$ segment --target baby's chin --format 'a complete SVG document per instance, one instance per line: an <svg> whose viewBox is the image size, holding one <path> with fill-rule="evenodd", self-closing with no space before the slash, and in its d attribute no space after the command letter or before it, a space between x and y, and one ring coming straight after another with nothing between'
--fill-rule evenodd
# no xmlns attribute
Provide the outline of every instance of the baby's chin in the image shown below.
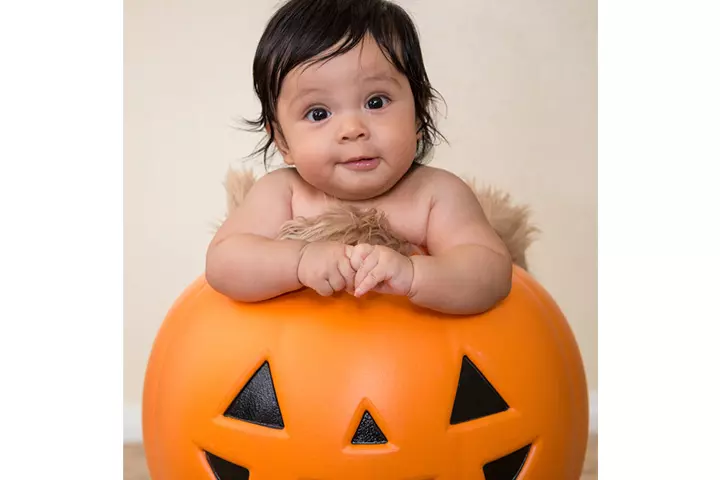
<svg viewBox="0 0 720 480"><path fill-rule="evenodd" d="M340 185L332 185L325 189L327 193L340 200L349 201L358 201L356 202L367 201L382 196L393 188L395 184L390 182L386 183L368 184L351 183L350 182Z"/></svg>

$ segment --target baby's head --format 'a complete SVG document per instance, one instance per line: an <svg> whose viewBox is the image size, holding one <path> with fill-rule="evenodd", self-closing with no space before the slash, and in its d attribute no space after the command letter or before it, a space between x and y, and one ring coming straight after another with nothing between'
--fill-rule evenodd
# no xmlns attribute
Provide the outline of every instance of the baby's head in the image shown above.
<svg viewBox="0 0 720 480"><path fill-rule="evenodd" d="M319 189L339 198L355 200L371 198L386 192L415 164L425 161L439 135L432 114L436 97L425 70L417 32L410 17L398 6L385 0L290 0L279 9L269 22L257 48L253 69L255 90L261 102L261 115L251 125L268 133L268 138L259 150L267 163L268 150L274 145L282 155L286 164L293 165L305 180Z"/></svg>

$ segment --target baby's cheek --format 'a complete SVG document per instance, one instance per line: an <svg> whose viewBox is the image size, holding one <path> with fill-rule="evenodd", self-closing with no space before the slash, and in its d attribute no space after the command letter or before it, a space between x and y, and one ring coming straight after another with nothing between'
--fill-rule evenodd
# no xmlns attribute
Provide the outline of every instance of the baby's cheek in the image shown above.
<svg viewBox="0 0 720 480"><path fill-rule="evenodd" d="M320 136L311 134L301 135L298 139L296 153L296 157L300 156L304 162L313 164L326 161L331 154L328 141Z"/></svg>
<svg viewBox="0 0 720 480"><path fill-rule="evenodd" d="M414 130L410 129L408 130L398 131L392 143L395 156L402 157L409 157L414 158L416 150L416 141L417 141Z"/></svg>
<svg viewBox="0 0 720 480"><path fill-rule="evenodd" d="M382 125L378 125L373 134L377 143L387 152L397 155L401 155L405 153L410 149L414 152L415 144L415 133L412 124L409 128L402 122L387 122Z"/></svg>

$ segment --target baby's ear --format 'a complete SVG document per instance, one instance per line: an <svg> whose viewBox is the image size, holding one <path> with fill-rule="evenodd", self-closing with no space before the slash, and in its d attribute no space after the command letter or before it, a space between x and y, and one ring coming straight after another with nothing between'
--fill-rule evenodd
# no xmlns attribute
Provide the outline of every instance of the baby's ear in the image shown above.
<svg viewBox="0 0 720 480"><path fill-rule="evenodd" d="M272 137L272 140L275 144L277 149L283 157L284 161L287 165L293 165L294 163L290 154L289 149L286 142L281 130L277 124L273 125L272 133L269 124L267 124L266 127L267 134Z"/></svg>

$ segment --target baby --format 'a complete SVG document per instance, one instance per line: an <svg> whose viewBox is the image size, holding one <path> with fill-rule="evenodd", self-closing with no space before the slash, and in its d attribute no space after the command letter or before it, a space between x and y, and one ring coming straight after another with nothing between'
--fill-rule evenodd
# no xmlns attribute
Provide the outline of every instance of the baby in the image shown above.
<svg viewBox="0 0 720 480"><path fill-rule="evenodd" d="M261 149L267 162L268 149L275 147L288 167L277 169L260 178L216 233L207 251L206 280L215 290L237 301L257 302L308 286L323 297L344 291L360 297L370 291L406 296L416 305L450 314L476 314L490 309L509 294L513 264L505 245L490 225L473 191L464 181L447 171L423 165L438 134L431 113L435 96L425 70L417 32L405 10L387 0L290 0L274 14L259 42L253 66L254 84L263 111L253 125L267 132L267 140ZM297 217L313 218L341 205L383 211L394 234L421 248L427 254L407 256L385 246L364 244L352 245L329 241L309 242L277 238L283 224Z"/></svg>

